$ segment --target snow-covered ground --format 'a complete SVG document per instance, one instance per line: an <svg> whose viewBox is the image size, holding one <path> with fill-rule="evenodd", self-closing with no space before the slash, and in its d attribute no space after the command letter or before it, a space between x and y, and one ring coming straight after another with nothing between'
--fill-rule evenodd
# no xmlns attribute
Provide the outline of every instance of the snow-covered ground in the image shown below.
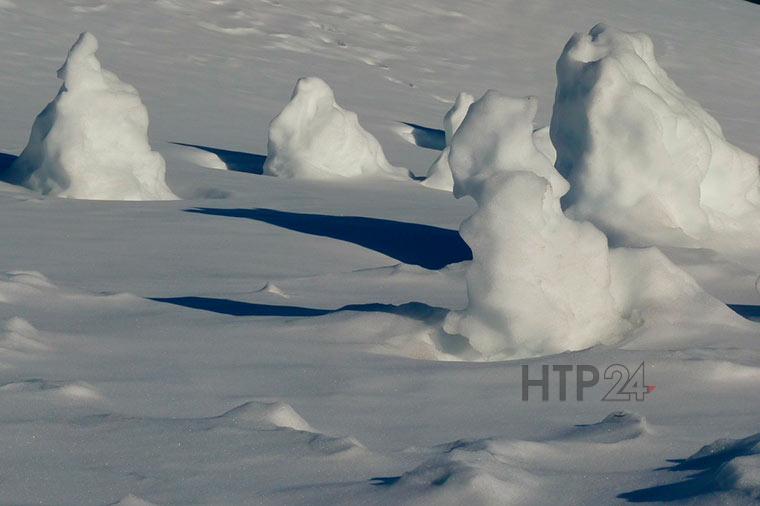
<svg viewBox="0 0 760 506"><path fill-rule="evenodd" d="M0 172L25 148L34 118L61 88L55 74L81 31L97 36L101 65L137 89L150 115L150 146L165 157L167 184L182 201L120 202L61 199L0 182L0 503L60 505L219 504L605 504L668 501L751 505L760 495L760 332L757 325L727 313L712 319L686 304L669 310L667 322L606 346L522 360L447 361L430 340L431 329L440 329L450 310L467 308L470 251L456 230L477 209L473 201L408 180L307 180L263 176L269 122L284 108L299 77L318 76L331 85L337 99L379 142L390 164L424 176L445 145L441 121L460 91L479 97L490 87L512 97L537 96L536 129L549 125L556 84L555 64L570 36L600 23L650 34L658 62L679 86L719 122L728 141L748 153L760 155L760 6L740 0L603 1L349 0L0 0ZM665 253L716 298L759 316L760 245L737 260L704 249L664 248ZM522 400L522 365L528 365L531 379L540 378L542 365L626 366L633 372L643 361L650 392L644 401L601 401L615 381L603 379L576 401L576 368L568 376L568 400L558 401L559 375L552 371L550 400L542 403L537 386ZM550 308L537 306L533 314L553 318Z"/></svg>

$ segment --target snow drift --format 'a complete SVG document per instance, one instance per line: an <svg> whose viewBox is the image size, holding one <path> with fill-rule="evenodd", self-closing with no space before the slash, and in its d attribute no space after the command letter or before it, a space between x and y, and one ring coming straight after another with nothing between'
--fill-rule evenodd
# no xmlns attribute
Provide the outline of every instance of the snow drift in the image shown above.
<svg viewBox="0 0 760 506"><path fill-rule="evenodd" d="M425 179L422 184L429 187L442 190L451 191L453 187L453 181L450 167L448 161L451 140L461 124L468 111L470 106L474 101L474 97L467 93L461 92L457 97L454 104L444 117L443 123L445 135L446 146L430 168Z"/></svg>
<svg viewBox="0 0 760 506"><path fill-rule="evenodd" d="M551 126L551 138L557 150L557 170L570 181L572 188L564 201L570 215L593 222L622 245L667 245L691 247L714 246L717 235L730 234L732 238L755 248L760 240L760 178L758 159L727 142L717 121L677 86L657 63L650 38L643 33L628 33L597 24L587 35L577 34L570 39L556 65L558 82Z"/></svg>
<svg viewBox="0 0 760 506"><path fill-rule="evenodd" d="M475 350L487 358L532 356L585 348L593 345L620 341L631 330L645 323L678 321L680 310L686 307L698 307L699 314L687 317L733 319L727 308L701 290L697 284L656 249L609 249L606 236L589 222L574 221L565 216L560 206L560 198L569 186L534 145L533 122L537 107L535 98L512 99L490 90L472 106L459 131L454 137L449 158L453 172L455 197L470 196L479 204L477 212L462 224L460 232L473 251L473 261L466 275L469 303L466 310L450 312L443 325L445 334L465 336Z"/></svg>
<svg viewBox="0 0 760 506"><path fill-rule="evenodd" d="M268 175L292 178L325 179L340 177L358 177L362 176L396 178L409 178L409 172L405 169L392 166L386 158L378 141L359 124L357 115L353 112L345 110L336 103L333 91L324 81L315 77L298 79L290 101L276 118L272 120L269 128L268 153L263 172Z"/></svg>
<svg viewBox="0 0 760 506"><path fill-rule="evenodd" d="M95 55L98 45L96 38L88 33L82 33L69 52L65 64L58 70L58 77L64 81L57 96L45 108L35 120L28 144L21 155L2 176L4 180L42 193L77 199L108 200L168 200L176 198L165 182L165 163L160 154L151 150L147 137L148 113L134 87L120 81L116 75L101 68Z"/></svg>

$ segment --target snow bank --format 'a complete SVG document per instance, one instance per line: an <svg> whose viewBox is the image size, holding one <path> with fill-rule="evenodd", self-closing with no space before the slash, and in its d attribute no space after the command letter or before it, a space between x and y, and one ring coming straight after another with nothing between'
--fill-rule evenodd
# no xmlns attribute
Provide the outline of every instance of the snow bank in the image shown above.
<svg viewBox="0 0 760 506"><path fill-rule="evenodd" d="M148 114L136 90L109 71L102 69L95 55L98 45L96 37L84 32L70 50L66 61L57 76L65 82L58 94L35 120L28 144L21 155L2 176L6 181L22 185L39 192L68 198L102 200L167 200L177 198L165 183L165 163L160 154L151 150L147 136Z"/></svg>
<svg viewBox="0 0 760 506"><path fill-rule="evenodd" d="M318 77L298 79L290 101L276 118L272 120L269 129L268 153L263 172L268 175L292 178L325 179L340 177L368 177L409 178L409 171L393 166L387 160L379 143L371 134L362 128L355 113L345 110L336 103L332 89Z"/></svg>
<svg viewBox="0 0 760 506"><path fill-rule="evenodd" d="M645 323L673 323L687 313L689 317L732 318L727 308L701 290L697 284L656 249L609 249L606 236L589 222L580 222L567 218L560 207L560 198L568 189L567 182L552 168L548 158L539 152L534 143L532 122L536 112L536 99L512 99L490 91L471 106L470 111L452 142L450 160L453 172L455 197L470 196L479 204L477 212L462 224L460 232L473 251L473 261L466 275L469 303L466 309L449 313L443 325L445 334L465 336L473 348L487 358L531 356L581 349L597 344L617 342L631 330Z"/></svg>
<svg viewBox="0 0 760 506"><path fill-rule="evenodd" d="M558 82L551 126L551 138L557 150L556 168L573 185L564 202L573 216L591 221L617 241L629 245L667 245L699 247L716 234L726 233L752 238L747 242L756 246L760 238L760 177L757 158L728 143L718 123L699 104L687 97L658 64L654 56L652 41L645 34L624 32L598 24L587 35L577 34L570 39L556 65Z"/></svg>
<svg viewBox="0 0 760 506"><path fill-rule="evenodd" d="M422 184L428 187L448 191L452 191L453 187L453 182L448 158L450 151L449 147L452 139L465 117L468 111L470 106L474 101L474 97L467 93L461 92L457 97L454 104L444 117L443 123L445 135L446 146L430 168L425 179Z"/></svg>

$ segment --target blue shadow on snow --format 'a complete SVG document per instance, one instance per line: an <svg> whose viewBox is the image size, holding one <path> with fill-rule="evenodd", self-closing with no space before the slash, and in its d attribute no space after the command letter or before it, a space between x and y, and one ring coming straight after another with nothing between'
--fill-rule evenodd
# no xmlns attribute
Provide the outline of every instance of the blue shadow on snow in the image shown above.
<svg viewBox="0 0 760 506"><path fill-rule="evenodd" d="M678 482L650 487L619 494L618 498L624 499L630 502L668 502L688 500L697 497L724 491L717 481L718 471L722 465L738 457L754 454L756 446L760 440L760 433L732 444L721 450L698 458L671 460L674 465L665 469L673 472L696 471L695 473Z"/></svg>
<svg viewBox="0 0 760 506"><path fill-rule="evenodd" d="M431 226L376 218L298 213L261 208L249 209L197 208L187 210L193 213L250 219L266 223L302 233L331 238L348 242L373 250L407 264L416 265L429 269L440 269L449 264L473 259L471 251L457 231Z"/></svg>
<svg viewBox="0 0 760 506"><path fill-rule="evenodd" d="M230 171L242 172L259 175L263 174L264 164L266 160L266 156L257 154L234 151L211 147L200 145L178 142L172 142L172 144L182 146L195 148L215 154L224 162Z"/></svg>
<svg viewBox="0 0 760 506"><path fill-rule="evenodd" d="M0 153L0 172L11 166L10 165L18 158L18 156L4 153Z"/></svg>
<svg viewBox="0 0 760 506"><path fill-rule="evenodd" d="M395 314L425 321L445 315L447 310L416 302L412 302L400 305L385 304L379 303L353 304L334 309L326 309L252 303L218 298L188 296L187 297L151 298L149 300L231 316L267 316L290 317L311 317L322 316L345 311L364 312L377 312Z"/></svg>

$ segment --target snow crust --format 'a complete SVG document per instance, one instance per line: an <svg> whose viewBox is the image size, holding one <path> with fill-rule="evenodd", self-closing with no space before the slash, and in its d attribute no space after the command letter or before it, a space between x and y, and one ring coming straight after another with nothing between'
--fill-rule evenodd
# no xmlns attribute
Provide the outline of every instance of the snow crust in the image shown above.
<svg viewBox="0 0 760 506"><path fill-rule="evenodd" d="M336 103L333 91L323 80L315 77L298 79L290 101L269 126L268 153L263 172L269 175L290 178L323 179L350 177L375 177L402 179L410 177L406 169L392 166L388 161L378 141L359 124L357 115L353 112L345 110Z"/></svg>
<svg viewBox="0 0 760 506"><path fill-rule="evenodd" d="M625 32L599 24L586 34L576 34L569 40L556 64L557 86L551 125L551 138L557 150L557 169L573 185L564 202L572 216L591 221L611 236L617 243L640 246L663 245L722 250L756 246L760 238L760 176L757 158L730 144L725 138L717 121L673 82L655 59L652 40L645 34Z"/></svg>
<svg viewBox="0 0 760 506"><path fill-rule="evenodd" d="M165 182L165 161L159 153L152 151L148 139L148 113L134 87L120 81L116 75L102 68L95 55L99 41L91 34L86 32L81 34L70 50L65 63L58 71L58 77L64 82L57 95L36 118L28 143L22 154L1 176L6 181L24 186L41 193L76 199L105 200L171 200L176 198Z"/></svg>
<svg viewBox="0 0 760 506"><path fill-rule="evenodd" d="M533 121L537 107L535 98L513 99L491 90L473 104L451 146L450 162L453 170L455 197L471 196L478 205L478 211L461 225L460 232L473 251L474 259L466 274L469 303L466 310L450 312L443 326L445 333L465 336L472 347L486 357L495 358L542 355L616 342L637 326L679 317L679 312L690 306L699 306L702 316L694 315L697 319L718 313L729 323L734 318L720 302L705 293L690 276L677 267L656 249L610 249L605 235L589 222L576 221L565 216L560 205L560 197L569 190L567 183L535 145L533 135Z"/></svg>

